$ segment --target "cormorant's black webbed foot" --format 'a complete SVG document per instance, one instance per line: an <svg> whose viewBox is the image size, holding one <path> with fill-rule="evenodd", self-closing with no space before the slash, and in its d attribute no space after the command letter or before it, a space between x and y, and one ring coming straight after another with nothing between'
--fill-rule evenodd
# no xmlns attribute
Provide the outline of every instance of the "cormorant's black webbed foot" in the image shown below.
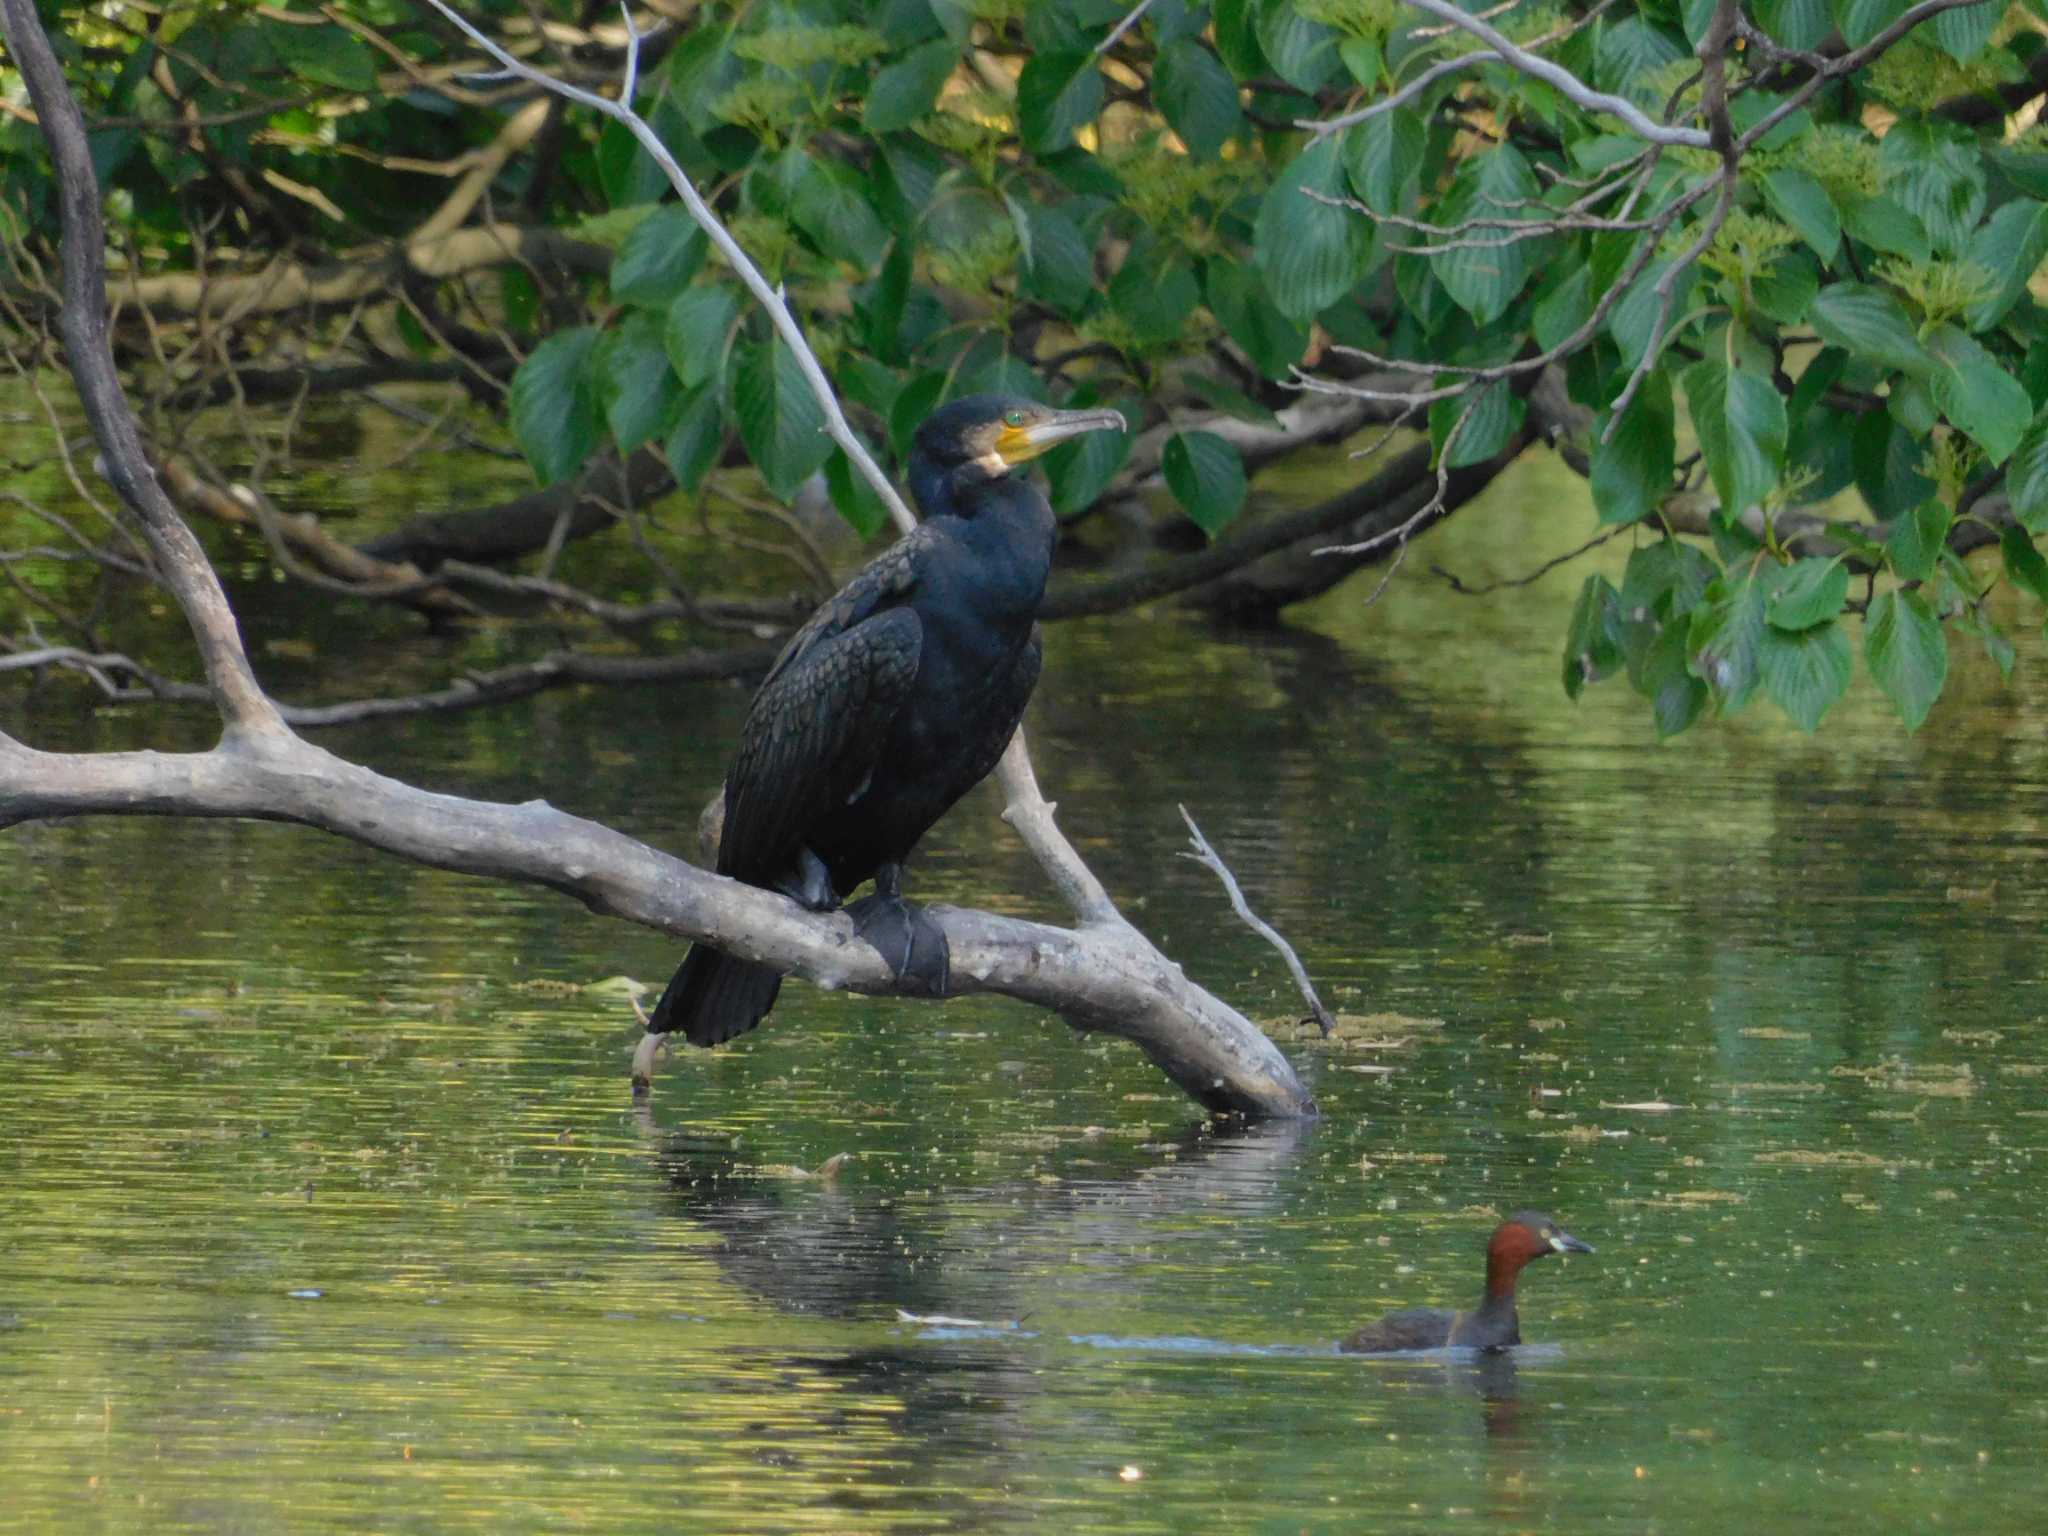
<svg viewBox="0 0 2048 1536"><path fill-rule="evenodd" d="M862 939L870 944L890 965L899 985L909 992L936 997L946 996L950 983L950 954L945 935L935 920L921 907L900 894L900 865L883 865L875 877L875 892L846 906Z"/></svg>
<svg viewBox="0 0 2048 1536"><path fill-rule="evenodd" d="M840 908L840 898L833 886L827 868L814 851L807 846L800 846L796 866L771 888L812 912L828 912Z"/></svg>

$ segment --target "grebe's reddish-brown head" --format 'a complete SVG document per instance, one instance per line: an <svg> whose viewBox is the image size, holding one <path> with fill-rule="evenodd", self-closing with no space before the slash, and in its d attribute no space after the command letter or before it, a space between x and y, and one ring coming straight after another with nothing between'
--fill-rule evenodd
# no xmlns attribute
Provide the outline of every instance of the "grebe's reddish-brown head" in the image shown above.
<svg viewBox="0 0 2048 1536"><path fill-rule="evenodd" d="M1497 1227L1490 1238L1487 1251L1487 1296L1512 1296L1520 1272L1528 1263L1553 1253L1592 1253L1594 1248L1565 1231L1546 1214L1526 1210L1515 1213Z"/></svg>

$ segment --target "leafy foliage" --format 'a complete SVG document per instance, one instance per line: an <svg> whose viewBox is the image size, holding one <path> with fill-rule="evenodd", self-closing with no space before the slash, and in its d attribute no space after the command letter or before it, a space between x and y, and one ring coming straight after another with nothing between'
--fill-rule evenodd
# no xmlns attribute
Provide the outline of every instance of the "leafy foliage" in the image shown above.
<svg viewBox="0 0 2048 1536"><path fill-rule="evenodd" d="M2032 541L2048 528L2047 131L2008 133L2005 116L2048 78L2041 27L1993 2L1948 7L1846 71L1795 51L1871 45L1907 12L1901 0L1757 0L1744 14L1762 36L1705 62L1726 81L1727 122L1710 122L1699 54L1717 13L1710 0L1469 7L1591 88L1617 94L1694 140L1653 147L1605 106L1476 53L1475 39L1395 0L1159 0L1128 28L1121 0L785 1L769 7L700 7L648 49L636 103L757 263L784 288L861 434L899 458L917 421L948 397L996 386L1171 418L1160 467L1178 508L1210 534L1249 515L1243 460L1189 412L1270 420L1306 368L1341 386L1389 358L1402 361L1443 469L1488 462L1530 425L1537 371L1551 368L1580 416L1570 419L1598 517L1637 543L1626 582L1586 580L1563 647L1566 689L1625 675L1665 735L1764 695L1811 730L1862 666L1913 727L1942 689L1952 628L2010 655L1985 595L1997 579L2048 602L2048 570ZM239 0L172 4L157 25L60 1L55 6L120 244L152 272L195 266L207 229L247 242L320 209L310 240L404 239L448 185L418 167L452 165L503 130L509 109L476 92L433 95L392 54L432 67L467 58L403 8L346 0L320 23ZM541 480L568 477L601 445L658 448L685 489L745 462L779 496L821 472L842 514L868 532L879 514L828 440L793 360L629 135L569 112L546 176L514 155L491 186L490 218L548 226L581 254L560 267L508 253L495 325L521 363L506 400L512 432ZM418 272L391 330L427 357L454 353L477 292ZM31 132L0 128L0 195L15 231L48 228L55 187ZM1044 467L1061 514L1079 515L1124 464L1130 441L1094 435L1053 454ZM510 0L485 0L471 15L529 25Z"/></svg>

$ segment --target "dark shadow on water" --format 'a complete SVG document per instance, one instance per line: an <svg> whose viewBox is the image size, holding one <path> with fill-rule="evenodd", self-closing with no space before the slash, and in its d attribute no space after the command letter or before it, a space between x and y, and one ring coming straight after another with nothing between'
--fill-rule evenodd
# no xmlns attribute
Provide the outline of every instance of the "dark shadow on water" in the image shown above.
<svg viewBox="0 0 2048 1536"><path fill-rule="evenodd" d="M1120 1285L1118 1256L1157 1238L1161 1226L1198 1214L1211 1219L1271 1212L1283 1197L1291 1168L1314 1131L1313 1121L1189 1131L1172 1141L1172 1157L1123 1144L1076 1143L1071 1155L1087 1167L1066 1170L1055 1153L1049 1182L1014 1183L957 1191L929 1201L879 1197L860 1186L857 1163L832 1182L746 1164L723 1138L714 1144L680 1133L664 1142L657 1160L678 1217L719 1237L714 1259L727 1279L779 1310L829 1318L894 1317L898 1312L1000 1323L1016 1321L1033 1293L1026 1281L1056 1266L1074 1275L1065 1290L1081 1307L1092 1290ZM1040 1319L1032 1325L1059 1333L1058 1319Z"/></svg>

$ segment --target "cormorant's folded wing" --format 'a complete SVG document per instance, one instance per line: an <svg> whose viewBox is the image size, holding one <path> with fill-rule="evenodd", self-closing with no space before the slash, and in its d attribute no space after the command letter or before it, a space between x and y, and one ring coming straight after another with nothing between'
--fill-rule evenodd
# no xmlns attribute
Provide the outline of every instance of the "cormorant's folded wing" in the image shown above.
<svg viewBox="0 0 2048 1536"><path fill-rule="evenodd" d="M799 648L795 641L753 699L726 787L727 807L718 860L719 871L755 883L770 883L790 873L809 829L858 794L875 770L889 731L916 677L922 646L922 623L909 607L886 607L840 631L824 626Z"/></svg>

